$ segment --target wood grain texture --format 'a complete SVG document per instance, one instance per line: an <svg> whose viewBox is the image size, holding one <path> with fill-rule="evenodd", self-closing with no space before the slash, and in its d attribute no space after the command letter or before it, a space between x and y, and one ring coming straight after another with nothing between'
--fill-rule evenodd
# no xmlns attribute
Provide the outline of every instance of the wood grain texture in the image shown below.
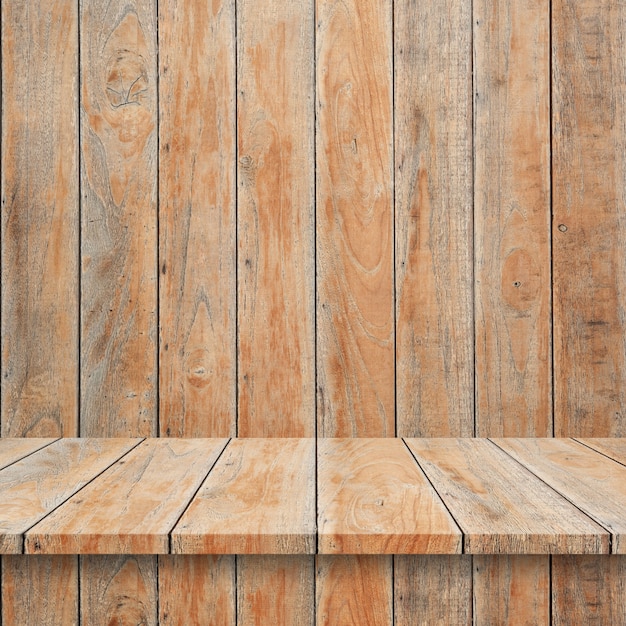
<svg viewBox="0 0 626 626"><path fill-rule="evenodd" d="M475 626L507 625L518 626L550 625L550 555L486 556L475 555L473 559L473 572L474 622Z"/></svg>
<svg viewBox="0 0 626 626"><path fill-rule="evenodd" d="M317 44L317 238L317 406L319 435L327 437L371 437L394 436L395 373L394 358L393 228L392 27L392 3L374 0L316 0Z"/></svg>
<svg viewBox="0 0 626 626"><path fill-rule="evenodd" d="M603 454L612 458L622 464L626 466L626 438L595 438L591 439L580 439L579 442Z"/></svg>
<svg viewBox="0 0 626 626"><path fill-rule="evenodd" d="M25 534L25 552L29 554L167 554L169 550L169 534L227 443L226 439L167 439L147 439Z"/></svg>
<svg viewBox="0 0 626 626"><path fill-rule="evenodd" d="M322 554L453 554L462 552L462 535L449 513L405 446L401 439L354 439L324 439L318 441L318 494L317 499L318 521L318 551Z"/></svg>
<svg viewBox="0 0 626 626"><path fill-rule="evenodd" d="M471 436L473 432L473 380L472 275L472 104L471 100L472 52L471 3L455 0L428 2L402 0L394 2L395 138L395 235L397 419L398 436Z"/></svg>
<svg viewBox="0 0 626 626"><path fill-rule="evenodd" d="M619 624L623 622L626 603L626 556L621 555L605 556L552 556L552 625L557 626L577 626L581 624L592 626L603 626L607 624Z"/></svg>
<svg viewBox="0 0 626 626"><path fill-rule="evenodd" d="M362 626L392 626L393 620L392 556L373 555L318 555L316 559L316 626L349 626L355 624Z"/></svg>
<svg viewBox="0 0 626 626"><path fill-rule="evenodd" d="M235 49L234 0L200 3L193 1L164 0L159 2L159 254L160 408L159 428L162 435L183 437L223 437L235 434L235 133Z"/></svg>
<svg viewBox="0 0 626 626"><path fill-rule="evenodd" d="M2 436L75 436L78 422L78 231L79 227L78 162L78 58L77 3L70 0L35 1L2 3L2 172L0 190L2 202L1 245L2 286L1 310L2 374L0 429Z"/></svg>
<svg viewBox="0 0 626 626"><path fill-rule="evenodd" d="M553 167L554 189L553 247L554 295L555 435L583 437L626 436L626 329L624 275L626 253L623 243L626 232L626 84L626 51L623 40L626 6L620 2L556 0L553 5Z"/></svg>
<svg viewBox="0 0 626 626"><path fill-rule="evenodd" d="M471 554L515 554L608 553L609 537L607 532L489 441L484 439L405 439L408 445L464 534L464 552Z"/></svg>
<svg viewBox="0 0 626 626"><path fill-rule="evenodd" d="M81 176L82 186L81 239L81 436L151 436L157 433L156 387L157 383L157 210L157 131L156 3L151 0L96 0L81 3Z"/></svg>
<svg viewBox="0 0 626 626"><path fill-rule="evenodd" d="M476 434L480 436L547 436L552 433L550 235L550 8L548 0L525 0L518 2L480 0L473 5L474 43L475 190L474 219L475 240Z"/></svg>
<svg viewBox="0 0 626 626"><path fill-rule="evenodd" d="M269 624L296 626L313 626L315 622L315 596L314 557L305 555L283 555L251 556L237 556L237 626L262 626Z"/></svg>
<svg viewBox="0 0 626 626"><path fill-rule="evenodd" d="M2 469L36 452L36 451L49 445L56 440L52 438L0 438L0 469Z"/></svg>
<svg viewBox="0 0 626 626"><path fill-rule="evenodd" d="M0 553L13 554L21 553L23 545L23 533L79 490L96 476L134 447L139 440L123 440L63 439L8 467L0 472L0 497L3 502L0 524Z"/></svg>
<svg viewBox="0 0 626 626"><path fill-rule="evenodd" d="M16 625L59 626L79 626L78 575L78 557L73 555L63 556L31 556L15 555L2 557L2 575L1 579L2 599L2 624L6 626Z"/></svg>
<svg viewBox="0 0 626 626"><path fill-rule="evenodd" d="M314 291L315 269L314 219L315 213L314 182L314 37L313 22L314 0L241 0L237 3L238 79L238 320L239 374L238 435L245 437L309 437L315 435L315 310Z"/></svg>
<svg viewBox="0 0 626 626"><path fill-rule="evenodd" d="M611 552L617 554L626 554L626 467L572 440L571 439L494 439L495 443L527 468L611 533Z"/></svg>
<svg viewBox="0 0 626 626"><path fill-rule="evenodd" d="M235 615L236 589L234 575L235 556L168 555L158 557L159 626L236 626Z"/></svg>
<svg viewBox="0 0 626 626"><path fill-rule="evenodd" d="M100 555L78 557L80 561L80 587L81 591L80 620L81 626L100 626L104 624L111 626L139 625L144 626L158 626L157 597L157 556L110 556Z"/></svg>
<svg viewBox="0 0 626 626"><path fill-rule="evenodd" d="M311 439L268 438L264 439L235 439L231 441L171 534L172 553L215 554L307 554L315 552L316 532L315 507L315 441Z"/></svg>
<svg viewBox="0 0 626 626"><path fill-rule="evenodd" d="M427 555L425 556L394 556L394 580L395 584L394 603L394 626L472 626L472 556L451 556Z"/></svg>

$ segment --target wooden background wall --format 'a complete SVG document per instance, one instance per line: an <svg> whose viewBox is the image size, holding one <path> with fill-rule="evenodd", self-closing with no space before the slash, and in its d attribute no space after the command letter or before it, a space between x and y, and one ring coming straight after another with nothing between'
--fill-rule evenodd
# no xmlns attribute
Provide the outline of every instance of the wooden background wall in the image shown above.
<svg viewBox="0 0 626 626"><path fill-rule="evenodd" d="M2 0L1 436L626 436L626 5L618 0L85 0ZM178 582L209 624L306 623L411 624L417 623L501 623L522 606L534 624L567 608L579 623L611 623L608 579L626 568L624 560L583 557L310 557L227 557L219 558L34 557L2 559L2 586L15 592L13 605L2 604L5 625L29 602L41 623L73 624L80 608L83 624L101 623L94 607L108 606L107 622L183 623L189 612L177 617ZM210 622L211 598L225 617Z"/></svg>

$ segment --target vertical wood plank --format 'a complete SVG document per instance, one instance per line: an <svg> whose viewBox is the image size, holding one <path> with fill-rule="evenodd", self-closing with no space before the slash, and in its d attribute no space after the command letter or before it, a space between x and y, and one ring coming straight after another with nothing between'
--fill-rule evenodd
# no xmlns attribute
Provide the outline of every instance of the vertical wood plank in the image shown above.
<svg viewBox="0 0 626 626"><path fill-rule="evenodd" d="M370 437L394 435L395 390L393 261L394 249L393 238L392 3L388 0L316 0L317 47L317 226L317 377L318 432L322 436L332 437L353 436Z"/></svg>
<svg viewBox="0 0 626 626"><path fill-rule="evenodd" d="M1 588L2 592L2 622L5 626L18 625L57 626L77 626L79 622L78 593L78 557L71 555L64 556L24 555L4 556L2 558Z"/></svg>
<svg viewBox="0 0 626 626"><path fill-rule="evenodd" d="M237 5L238 63L238 289L239 399L238 434L245 437L307 437L315 434L314 299L314 163L313 0L239 0Z"/></svg>
<svg viewBox="0 0 626 626"><path fill-rule="evenodd" d="M603 437L626 437L626 293L625 282L626 250L623 243L626 233L626 50L623 37L626 26L626 7L623 2L594 0L555 0L553 6L553 160L554 194L553 248L554 294L555 432L557 436Z"/></svg>
<svg viewBox="0 0 626 626"><path fill-rule="evenodd" d="M81 4L81 139L82 153L81 176L83 190L81 220L81 436L149 436L157 433L156 387L157 231L157 131L156 3L152 0L83 0Z"/></svg>
<svg viewBox="0 0 626 626"><path fill-rule="evenodd" d="M471 3L460 0L446 0L442 2L417 2L413 0L395 1L395 133L396 313L397 426L399 435L415 437L432 436L471 436L473 432L473 377L472 276L472 184Z"/></svg>
<svg viewBox="0 0 626 626"><path fill-rule="evenodd" d="M160 0L159 5L159 139L160 337L160 434L169 436L190 437L221 437L235 434L235 130L235 47L234 0L207 2Z"/></svg>
<svg viewBox="0 0 626 626"><path fill-rule="evenodd" d="M551 401L550 171L550 0L525 0L518 2L479 0L474 3L475 215L475 249L476 409L476 435L481 436L548 436L552 434Z"/></svg>
<svg viewBox="0 0 626 626"><path fill-rule="evenodd" d="M78 16L76 2L70 0L28 1L2 3L2 165L1 191L2 205L2 372L1 435L14 437L75 435L78 421L78 223Z"/></svg>

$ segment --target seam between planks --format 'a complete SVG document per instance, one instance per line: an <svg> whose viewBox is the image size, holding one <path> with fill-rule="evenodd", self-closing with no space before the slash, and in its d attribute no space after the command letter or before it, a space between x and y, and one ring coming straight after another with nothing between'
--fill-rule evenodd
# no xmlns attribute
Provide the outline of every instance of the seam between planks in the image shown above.
<svg viewBox="0 0 626 626"><path fill-rule="evenodd" d="M56 438L52 440L52 441L37 449L24 455L24 456L17 459L0 468L0 472L23 460L45 449L54 443L55 443L62 438Z"/></svg>
<svg viewBox="0 0 626 626"><path fill-rule="evenodd" d="M569 438L573 441L589 450L621 465L626 467L626 464L619 460L613 457L590 446L576 438Z"/></svg>
<svg viewBox="0 0 626 626"><path fill-rule="evenodd" d="M556 404L555 391L555 365L554 342L554 287L553 232L554 212L553 155L553 83L552 24L552 0L549 0L548 12L549 26L548 30L549 76L549 146L549 210L549 220L548 231L550 264L549 273L550 290L549 294L550 338L549 343L551 370L551 436L555 438L556 428L556 419L555 408Z"/></svg>

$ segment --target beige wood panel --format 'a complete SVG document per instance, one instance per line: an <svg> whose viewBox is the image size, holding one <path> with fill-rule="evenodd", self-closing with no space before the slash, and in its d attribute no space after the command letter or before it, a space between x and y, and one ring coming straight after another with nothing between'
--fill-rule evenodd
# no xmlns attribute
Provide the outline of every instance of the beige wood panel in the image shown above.
<svg viewBox="0 0 626 626"><path fill-rule="evenodd" d="M608 553L610 537L606 531L492 443L484 439L405 439L408 445L464 534L464 552L478 554Z"/></svg>
<svg viewBox="0 0 626 626"><path fill-rule="evenodd" d="M314 283L315 279L314 206L315 161L314 152L314 26L313 22L314 0L239 0L237 4L238 67L237 71L238 153L238 322L239 374L238 435L245 437L309 437L315 435L315 316Z"/></svg>
<svg viewBox="0 0 626 626"><path fill-rule="evenodd" d="M156 5L153 0L92 0L81 3L81 172L82 192L81 215L81 369L80 392L82 436L151 436L157 433L156 387L157 383L157 116Z"/></svg>
<svg viewBox="0 0 626 626"><path fill-rule="evenodd" d="M472 314L473 240L472 223L472 31L471 4L462 0L423 2L396 0L394 29L395 217L395 235L397 422L399 436L471 436L473 432L474 366Z"/></svg>
<svg viewBox="0 0 626 626"><path fill-rule="evenodd" d="M347 554L462 553L462 535L454 521L401 439L353 439L318 439L317 505L318 515L318 552L324 554Z"/></svg>
<svg viewBox="0 0 626 626"><path fill-rule="evenodd" d="M626 404L626 292L624 286L626 215L626 50L623 40L626 5L598 0L555 0L552 7L553 149L554 208L553 213L555 435L583 437L626 436L624 408Z"/></svg>
<svg viewBox="0 0 626 626"><path fill-rule="evenodd" d="M235 45L234 0L207 2L160 0L159 5L159 285L160 328L159 395L160 404L159 427L161 435L185 437L223 437L235 434L235 135Z"/></svg>
<svg viewBox="0 0 626 626"><path fill-rule="evenodd" d="M583 444L603 454L612 458L622 464L626 466L626 438L594 438L592 439L580 439L579 441Z"/></svg>
<svg viewBox="0 0 626 626"><path fill-rule="evenodd" d="M158 576L159 624L163 626L236 626L235 613L236 589L234 575L235 556L166 555L158 557Z"/></svg>
<svg viewBox="0 0 626 626"><path fill-rule="evenodd" d="M388 0L317 0L316 4L317 192L316 224L317 270L317 390L318 434L328 437L357 436L361 437L394 436L395 402L393 256L393 212L392 43L392 3Z"/></svg>
<svg viewBox="0 0 626 626"><path fill-rule="evenodd" d="M2 291L1 366L2 376L0 430L1 436L75 436L78 422L78 249L79 212L78 175L78 3L72 0L30 0L26 2L6 2L2 4L2 55L1 242Z"/></svg>
<svg viewBox="0 0 626 626"><path fill-rule="evenodd" d="M25 552L31 554L167 554L169 550L169 533L183 513L228 441L224 439L164 439L146 440L26 533L25 538Z"/></svg>
<svg viewBox="0 0 626 626"><path fill-rule="evenodd" d="M26 458L0 471L0 497L3 501L2 516L0 523L0 553L15 554L22 552L23 542L23 533L79 490L99 474L139 443L139 440L125 439L127 440L62 439Z"/></svg>
<svg viewBox="0 0 626 626"><path fill-rule="evenodd" d="M172 532L172 553L217 554L305 554L314 552L316 539L315 500L315 439L268 438L264 439L235 439L231 441Z"/></svg>
<svg viewBox="0 0 626 626"><path fill-rule="evenodd" d="M38 450L45 447L56 440L52 438L0 438L0 469L12 464L32 454Z"/></svg>

